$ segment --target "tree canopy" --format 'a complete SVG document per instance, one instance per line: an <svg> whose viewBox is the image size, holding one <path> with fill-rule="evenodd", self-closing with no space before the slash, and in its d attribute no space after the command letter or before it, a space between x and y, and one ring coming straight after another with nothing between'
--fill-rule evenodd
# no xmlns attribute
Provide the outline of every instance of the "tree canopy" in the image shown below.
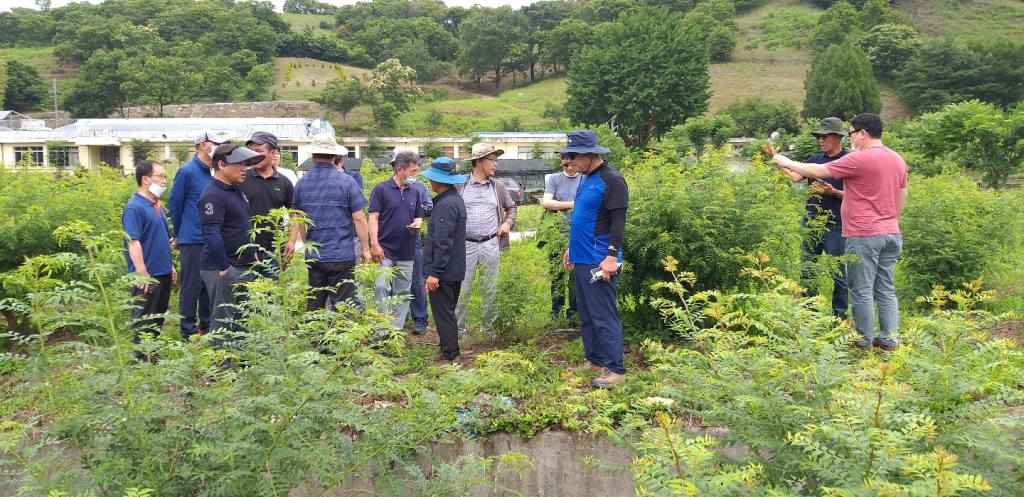
<svg viewBox="0 0 1024 497"><path fill-rule="evenodd" d="M866 56L860 48L848 43L838 45L831 45L823 52L817 53L812 60L811 67L805 80L804 116L817 118L834 117L847 120L863 112L879 113L882 107L877 82L873 76L870 64Z"/></svg>
<svg viewBox="0 0 1024 497"><path fill-rule="evenodd" d="M682 17L662 9L645 8L632 11L620 17L618 21L596 26L591 44L585 47L573 60L568 72L566 113L572 122L591 125L612 122L628 145L643 147L651 139L692 117L707 111L709 96L708 52L698 27L683 22Z"/></svg>

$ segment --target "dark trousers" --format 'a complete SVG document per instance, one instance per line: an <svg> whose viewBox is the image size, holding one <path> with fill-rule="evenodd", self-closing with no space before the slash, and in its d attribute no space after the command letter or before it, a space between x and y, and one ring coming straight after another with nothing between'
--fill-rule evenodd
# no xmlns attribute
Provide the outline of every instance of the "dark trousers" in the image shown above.
<svg viewBox="0 0 1024 497"><path fill-rule="evenodd" d="M256 276L251 272L249 267L229 266L225 275L221 276L218 270L202 270L201 274L208 289L213 310L213 320L210 332L213 336L213 344L218 345L232 341L236 335L245 331L239 323L241 316L240 305L247 300L247 293L246 284L254 280Z"/></svg>
<svg viewBox="0 0 1024 497"><path fill-rule="evenodd" d="M567 310L567 315L578 313L575 291L575 287L572 274L564 268L563 258L564 252L556 253L549 253L551 287L550 285L552 308L552 315L559 315L565 303L567 293L569 300Z"/></svg>
<svg viewBox="0 0 1024 497"><path fill-rule="evenodd" d="M440 281L437 289L429 294L430 307L439 337L441 351L444 358L450 360L461 355L458 341L458 325L456 317L456 308L461 290L462 282L456 281Z"/></svg>
<svg viewBox="0 0 1024 497"><path fill-rule="evenodd" d="M179 248L181 270L179 274L180 293L179 298L180 329L182 337L186 339L203 331L209 331L212 312L209 296L200 272L203 244L181 244Z"/></svg>
<svg viewBox="0 0 1024 497"><path fill-rule="evenodd" d="M153 315L161 315L167 313L172 286L172 275L163 275L153 277L158 282L150 285L148 293L134 286L130 289L133 305L130 328L133 332L132 342L136 344L140 343L142 333L151 333L156 336L160 336L164 321L164 317L147 317ZM146 359L145 354L136 351L135 356L140 359Z"/></svg>
<svg viewBox="0 0 1024 497"><path fill-rule="evenodd" d="M356 287L353 280L356 261L340 262L318 262L311 262L308 272L309 285L313 290L313 294L307 304L307 312L326 308L328 301L333 307L345 300L351 299L355 295Z"/></svg>
<svg viewBox="0 0 1024 497"><path fill-rule="evenodd" d="M842 235L842 224L832 224L824 234L821 240L805 240L802 245L803 254L802 259L802 275L808 296L812 297L817 295L815 282L816 276L811 267L822 253L835 257L846 255L846 240ZM840 273L832 275L834 284L832 298L832 304L833 314L840 319L846 319L849 306L849 290L846 264L839 264Z"/></svg>
<svg viewBox="0 0 1024 497"><path fill-rule="evenodd" d="M422 243L418 235L416 241L416 249L412 279L411 291L412 299L410 302L410 312L414 320L425 320L428 318L427 301L424 283L425 279L423 275L423 264Z"/></svg>
<svg viewBox="0 0 1024 497"><path fill-rule="evenodd" d="M591 283L591 271L598 265L576 264L574 274L577 301L585 358L592 363L604 367L617 374L625 374L623 360L623 332L616 305L616 294L617 276L613 276L609 283L602 280Z"/></svg>

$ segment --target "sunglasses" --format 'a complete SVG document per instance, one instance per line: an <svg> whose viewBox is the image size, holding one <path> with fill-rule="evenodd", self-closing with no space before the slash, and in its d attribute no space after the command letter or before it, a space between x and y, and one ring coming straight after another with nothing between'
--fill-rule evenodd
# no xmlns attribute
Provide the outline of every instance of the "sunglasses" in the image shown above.
<svg viewBox="0 0 1024 497"><path fill-rule="evenodd" d="M565 153L561 154L561 158L563 159L574 160L578 155L578 153L574 152L568 152L570 153Z"/></svg>

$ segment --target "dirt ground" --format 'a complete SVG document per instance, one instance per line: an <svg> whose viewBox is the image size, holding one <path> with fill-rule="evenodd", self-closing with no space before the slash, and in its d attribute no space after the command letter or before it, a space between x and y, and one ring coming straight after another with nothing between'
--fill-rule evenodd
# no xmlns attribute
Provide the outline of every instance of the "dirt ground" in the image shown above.
<svg viewBox="0 0 1024 497"><path fill-rule="evenodd" d="M1020 347L1024 348L1024 319L1020 320L1011 320L1000 323L986 330L993 338L1003 338L1012 340Z"/></svg>

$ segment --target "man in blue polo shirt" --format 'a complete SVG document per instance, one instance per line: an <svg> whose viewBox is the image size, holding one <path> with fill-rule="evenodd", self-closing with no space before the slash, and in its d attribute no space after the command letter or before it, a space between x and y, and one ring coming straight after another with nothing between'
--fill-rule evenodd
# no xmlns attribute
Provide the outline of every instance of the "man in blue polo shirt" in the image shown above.
<svg viewBox="0 0 1024 497"><path fill-rule="evenodd" d="M817 295L813 265L823 252L833 257L845 256L845 239L842 235L842 223L841 208L844 196L842 179L830 178L819 179L805 178L810 192L806 204L806 212L801 225L806 228L809 222L816 220L824 223L825 233L809 233L802 245L803 254L801 263L802 277L809 296ZM847 151L842 148L842 140L847 134L843 127L841 120L835 117L828 117L820 121L819 128L812 134L817 138L822 152L807 159L804 163L825 164L847 155ZM840 319L846 319L849 305L849 295L846 264L841 264L838 273L832 275L833 281L832 307L833 315ZM790 170L784 170L793 183L805 180L804 176ZM777 151L770 145L765 144L764 149L770 156L774 156Z"/></svg>
<svg viewBox="0 0 1024 497"><path fill-rule="evenodd" d="M245 180L248 166L262 161L264 156L244 147L229 144L217 146L212 157L215 175L200 197L197 204L204 240L204 247L201 259L201 275L208 291L213 310L211 329L215 345L232 339L232 330L241 330L235 323L241 317L236 305L245 298L244 289L238 287L254 279L251 267L258 261L257 248L251 245L250 231L254 230L250 215L250 206L240 186Z"/></svg>
<svg viewBox="0 0 1024 497"><path fill-rule="evenodd" d="M399 329L403 328L409 307L409 300L414 268L416 242L422 223L423 212L418 191L411 187L419 170L419 158L417 153L403 150L395 155L393 162L394 173L392 177L375 185L371 193L369 213L369 235L372 260L382 268L398 268L390 277L381 276L375 281L374 294L381 313L392 313L392 327ZM399 300L385 305L379 305L386 299ZM382 329L378 334L386 334Z"/></svg>
<svg viewBox="0 0 1024 497"><path fill-rule="evenodd" d="M311 154L314 161L314 168L299 180L294 192L294 207L304 212L312 224L299 233L304 242L315 242L319 246L316 251L308 250L306 256L310 264L308 273L309 285L315 290L307 305L307 311L322 309L329 303L334 307L355 295L355 285L352 281L355 267L358 263L353 248L355 238L359 240L362 260L367 262L371 260L368 242L367 223L363 209L367 204L366 198L354 179L340 170L333 162L336 156L344 155L334 136L328 133L315 135L311 141Z"/></svg>
<svg viewBox="0 0 1024 497"><path fill-rule="evenodd" d="M598 145L596 134L591 129L569 132L566 147L558 152L565 158L570 160L574 169L584 175L574 200L569 233L569 247L564 256L564 266L573 271L585 358L583 366L584 371L601 371L601 375L590 383L593 387L608 388L625 380L625 370L623 360L623 332L616 305L616 287L628 205L628 190L623 176L601 158L601 154L610 153L609 149Z"/></svg>
<svg viewBox="0 0 1024 497"><path fill-rule="evenodd" d="M213 175L211 167L213 150L219 145L228 141L205 129L194 138L196 152L195 156L178 170L175 176L169 199L172 227L172 246L179 250L181 269L180 293L179 297L180 331L183 338L187 339L192 336L208 331L211 317L211 309L207 290L200 275L201 257L204 241L196 207L199 197L209 183Z"/></svg>
<svg viewBox="0 0 1024 497"><path fill-rule="evenodd" d="M125 239L125 254L129 273L137 273L156 282L138 282L131 289L133 304L130 327L133 331L133 342L139 344L142 332L160 335L164 322L162 315L167 312L172 286L177 281L177 274L172 261L169 230L166 216L157 199L166 191L167 177L163 167L154 161L143 161L135 166L135 177L139 190L128 202L122 213L122 227L127 235ZM134 351L136 360L150 360L150 356L140 351Z"/></svg>

